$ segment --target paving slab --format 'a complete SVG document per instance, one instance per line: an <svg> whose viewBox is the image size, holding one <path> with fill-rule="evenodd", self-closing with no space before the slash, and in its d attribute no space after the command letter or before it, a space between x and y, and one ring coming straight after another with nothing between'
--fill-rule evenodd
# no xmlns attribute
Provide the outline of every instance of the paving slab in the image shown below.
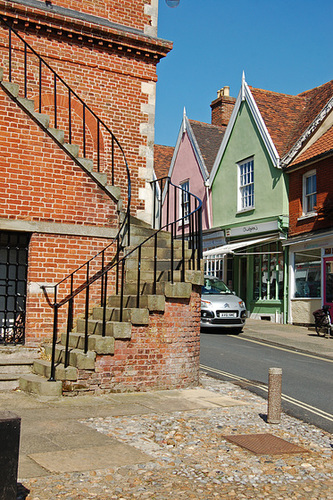
<svg viewBox="0 0 333 500"><path fill-rule="evenodd" d="M135 447L116 442L111 445L90 447L86 448L80 448L73 450L66 450L54 452L38 453L30 454L29 457L42 467L52 473L73 472L85 471L90 470L103 469L114 466L130 465L147 462L153 459L150 456L137 450Z"/></svg>

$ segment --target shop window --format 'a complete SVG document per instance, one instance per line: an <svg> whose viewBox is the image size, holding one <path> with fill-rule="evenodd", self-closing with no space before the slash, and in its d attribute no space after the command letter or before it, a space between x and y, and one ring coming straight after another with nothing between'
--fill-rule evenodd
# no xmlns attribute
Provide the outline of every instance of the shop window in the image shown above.
<svg viewBox="0 0 333 500"><path fill-rule="evenodd" d="M274 243L263 246L254 248L255 257L254 260L254 300L283 300L283 256L280 243Z"/></svg>
<svg viewBox="0 0 333 500"><path fill-rule="evenodd" d="M316 196L317 189L316 188L316 171L312 171L307 173L303 177L303 215L314 214L317 201Z"/></svg>
<svg viewBox="0 0 333 500"><path fill-rule="evenodd" d="M306 250L299 252L295 252L295 292L294 296L302 298L310 297L315 298L321 298L321 252L320 248L315 250Z"/></svg>

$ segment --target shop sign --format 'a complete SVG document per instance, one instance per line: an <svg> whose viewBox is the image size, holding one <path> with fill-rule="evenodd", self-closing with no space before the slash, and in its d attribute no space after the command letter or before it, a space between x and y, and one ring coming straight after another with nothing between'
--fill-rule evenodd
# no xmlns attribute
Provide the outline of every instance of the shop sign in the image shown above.
<svg viewBox="0 0 333 500"><path fill-rule="evenodd" d="M203 236L203 244L204 250L209 250L207 249L215 248L221 246L225 244L225 240L224 231L216 231L216 232L205 234Z"/></svg>
<svg viewBox="0 0 333 500"><path fill-rule="evenodd" d="M226 236L229 237L243 236L263 233L267 232L279 230L278 221L273 221L271 222L253 224L232 228L226 230Z"/></svg>

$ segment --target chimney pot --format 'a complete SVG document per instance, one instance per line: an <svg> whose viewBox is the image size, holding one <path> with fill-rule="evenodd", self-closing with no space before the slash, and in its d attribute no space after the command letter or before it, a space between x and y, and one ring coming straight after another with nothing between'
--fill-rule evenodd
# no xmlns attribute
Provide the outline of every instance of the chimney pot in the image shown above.
<svg viewBox="0 0 333 500"><path fill-rule="evenodd" d="M225 86L223 89L224 93L223 91L224 96L229 96L230 94L230 88L229 86Z"/></svg>

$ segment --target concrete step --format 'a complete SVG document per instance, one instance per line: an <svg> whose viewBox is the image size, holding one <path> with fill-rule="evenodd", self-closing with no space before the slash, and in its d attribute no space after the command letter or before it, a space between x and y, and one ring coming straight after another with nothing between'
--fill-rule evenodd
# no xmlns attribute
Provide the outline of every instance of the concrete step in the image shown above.
<svg viewBox="0 0 333 500"><path fill-rule="evenodd" d="M123 321L124 323L128 322L134 325L147 325L149 322L149 313L148 309L144 308L137 308L135 307L127 308L123 307ZM120 322L120 307L106 307L106 322ZM96 320L103 321L103 307L95 307L93 311L91 320ZM78 320L77 327L77 331L84 331L84 320ZM100 328L100 325L96 325L93 329ZM97 333L94 331L90 333Z"/></svg>
<svg viewBox="0 0 333 500"><path fill-rule="evenodd" d="M131 339L132 325L130 322L108 321L106 323L106 328L105 332L106 336L111 337L115 339ZM98 319L88 319L88 335L102 335L102 320ZM75 333L84 334L85 330L85 319L78 319ZM103 312L100 316L102 317Z"/></svg>
<svg viewBox="0 0 333 500"><path fill-rule="evenodd" d="M96 353L92 351L88 351L86 354L80 349L76 349L72 348L69 352L69 357L68 364L82 370L95 370L95 365ZM55 362L56 364L65 362L65 346L57 343L55 353ZM44 344L43 347L44 347L46 356L50 359L52 354L52 344Z"/></svg>
<svg viewBox="0 0 333 500"><path fill-rule="evenodd" d="M58 381L63 381L67 380L72 381L76 381L78 376L78 371L76 367L70 366L66 367L62 364L57 364L55 367L55 379ZM33 373L40 376L44 377L49 380L51 373L51 365L50 361L40 359L34 362L33 369Z"/></svg>
<svg viewBox="0 0 333 500"><path fill-rule="evenodd" d="M100 355L105 354L114 354L114 350L115 340L113 336L107 336L103 337L99 334L93 334L88 336L88 350L93 351ZM68 344L70 348L79 349L83 350L85 345L85 337L84 333L76 332L71 332L68 339ZM67 334L63 333L61 337L61 341L62 345L66 345Z"/></svg>
<svg viewBox="0 0 333 500"><path fill-rule="evenodd" d="M148 309L149 311L160 312L164 312L165 308L165 298L164 294L156 295L140 295L139 304L140 308ZM131 295L123 295L123 304L124 308L135 308L137 304L137 297L135 293ZM119 308L121 301L121 295L113 295L108 298L108 305L112 308Z"/></svg>
<svg viewBox="0 0 333 500"><path fill-rule="evenodd" d="M19 388L23 391L35 394L41 397L50 398L56 398L62 396L62 381L58 381L50 382L43 377L35 374L29 374L22 376L19 380Z"/></svg>

